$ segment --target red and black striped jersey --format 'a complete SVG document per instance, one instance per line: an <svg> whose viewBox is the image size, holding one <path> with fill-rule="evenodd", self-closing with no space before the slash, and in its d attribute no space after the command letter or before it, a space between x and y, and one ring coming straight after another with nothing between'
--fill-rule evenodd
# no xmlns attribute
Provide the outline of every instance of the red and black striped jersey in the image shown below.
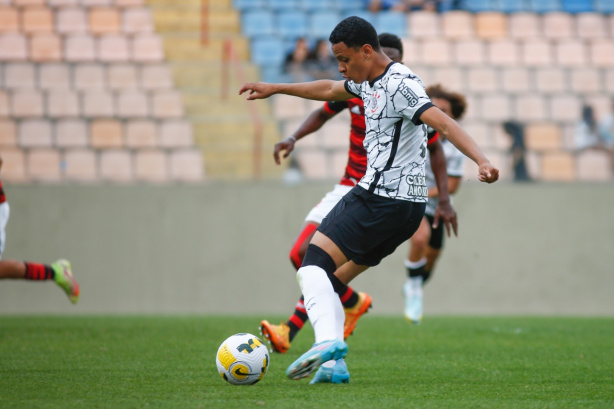
<svg viewBox="0 0 614 409"><path fill-rule="evenodd" d="M340 182L340 185L355 186L359 180L363 177L366 171L367 158L366 151L363 144L366 130L366 126L364 112L364 105L362 99L358 98L353 98L345 101L330 101L325 103L324 110L330 114L336 114L347 108L350 112L351 120L350 143L348 158L345 173ZM438 139L438 132L428 133L428 146Z"/></svg>

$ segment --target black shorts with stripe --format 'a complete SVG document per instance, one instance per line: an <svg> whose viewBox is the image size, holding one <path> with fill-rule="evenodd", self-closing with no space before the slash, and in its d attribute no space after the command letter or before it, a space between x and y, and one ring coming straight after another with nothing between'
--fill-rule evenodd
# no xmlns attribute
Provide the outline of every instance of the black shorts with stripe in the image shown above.
<svg viewBox="0 0 614 409"><path fill-rule="evenodd" d="M392 253L402 243L410 238L418 228L423 217L426 204L388 198L376 195L359 186L355 186L337 204L324 219L318 229L335 243L348 259L359 265L374 266L380 263L382 259Z"/></svg>

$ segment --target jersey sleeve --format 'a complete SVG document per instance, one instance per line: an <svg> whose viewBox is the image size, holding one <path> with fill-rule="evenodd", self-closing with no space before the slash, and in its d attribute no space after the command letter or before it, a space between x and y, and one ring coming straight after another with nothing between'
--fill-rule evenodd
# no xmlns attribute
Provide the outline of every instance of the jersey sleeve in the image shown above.
<svg viewBox="0 0 614 409"><path fill-rule="evenodd" d="M348 108L348 104L347 101L327 101L324 105L324 110L328 113L332 115L332 114L336 114L340 112L344 109Z"/></svg>
<svg viewBox="0 0 614 409"><path fill-rule="evenodd" d="M422 124L420 117L422 113L431 107L434 106L431 101L422 85L411 77L403 76L396 78L391 78L389 85L389 92L391 93L394 110L405 117L408 118L416 125Z"/></svg>
<svg viewBox="0 0 614 409"><path fill-rule="evenodd" d="M452 152L446 157L447 171L448 176L457 177L462 177L463 175L464 164L465 160L465 156L455 147Z"/></svg>
<svg viewBox="0 0 614 409"><path fill-rule="evenodd" d="M347 92L359 98L361 98L361 84L357 84L354 82L350 80L346 80L345 83L345 88Z"/></svg>

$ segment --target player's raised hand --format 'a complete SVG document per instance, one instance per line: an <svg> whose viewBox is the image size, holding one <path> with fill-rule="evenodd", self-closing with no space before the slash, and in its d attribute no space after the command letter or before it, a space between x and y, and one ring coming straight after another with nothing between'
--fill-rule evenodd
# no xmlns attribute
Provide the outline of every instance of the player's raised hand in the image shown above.
<svg viewBox="0 0 614 409"><path fill-rule="evenodd" d="M492 183L496 182L499 177L499 170L493 166L490 162L485 162L479 165L479 173L478 178L481 182Z"/></svg>
<svg viewBox="0 0 614 409"><path fill-rule="evenodd" d="M451 228L455 236L459 235L458 234L457 214L452 206L449 201L444 202L440 201L437 206L435 210L433 225L432 227L437 228L439 224L440 220L443 220L447 235L449 238L451 235Z"/></svg>
<svg viewBox="0 0 614 409"><path fill-rule="evenodd" d="M248 91L247 100L265 99L269 97L275 93L274 90L273 84L266 83L260 82L255 83L245 83L241 88L239 92L239 96Z"/></svg>
<svg viewBox="0 0 614 409"><path fill-rule="evenodd" d="M284 159L288 157L290 153L294 150L294 146L296 141L293 137L288 137L274 145L274 159L276 164L278 165L281 163L280 158L280 151L284 151L283 157Z"/></svg>

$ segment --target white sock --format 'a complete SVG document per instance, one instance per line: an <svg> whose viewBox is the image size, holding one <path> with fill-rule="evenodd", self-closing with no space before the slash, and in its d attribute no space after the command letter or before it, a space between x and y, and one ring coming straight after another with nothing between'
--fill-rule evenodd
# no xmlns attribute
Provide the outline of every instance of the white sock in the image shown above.
<svg viewBox="0 0 614 409"><path fill-rule="evenodd" d="M332 284L323 268L311 265L299 269L297 273L297 280L303 294L305 307L310 320L314 329L316 343L335 339L343 339L343 335L344 311L339 296L335 293ZM341 333L341 337L339 338L339 332Z"/></svg>
<svg viewBox="0 0 614 409"><path fill-rule="evenodd" d="M426 265L427 261L426 257L424 257L419 260L414 262L407 259L404 260L404 264L406 268L412 269L416 269L422 267Z"/></svg>

